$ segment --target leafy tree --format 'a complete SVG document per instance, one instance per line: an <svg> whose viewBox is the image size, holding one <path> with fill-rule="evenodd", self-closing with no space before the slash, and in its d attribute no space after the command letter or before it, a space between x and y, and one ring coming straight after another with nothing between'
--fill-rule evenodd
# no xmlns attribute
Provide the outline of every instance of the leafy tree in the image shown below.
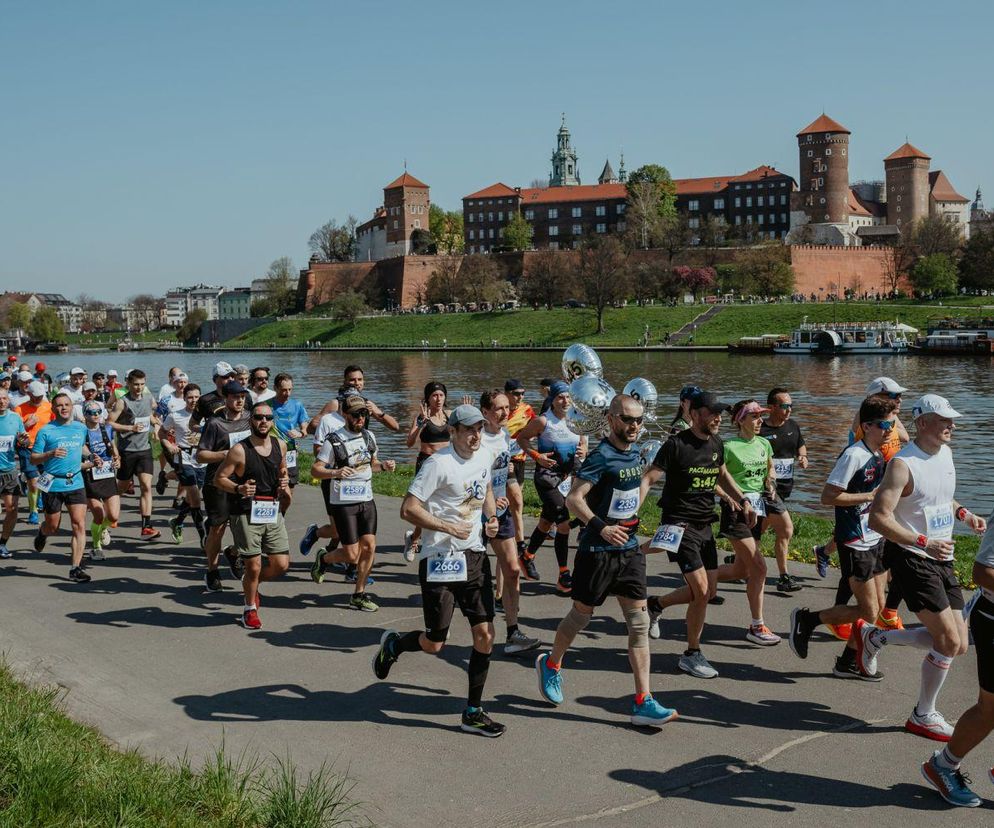
<svg viewBox="0 0 994 828"><path fill-rule="evenodd" d="M650 298L657 296L658 292L661 265L655 261L644 261L633 265L631 269L631 286L632 296L639 306L644 306Z"/></svg>
<svg viewBox="0 0 994 828"><path fill-rule="evenodd" d="M648 248L653 237L653 232L660 220L675 215L675 186L667 169L659 165L649 164L641 167L630 174L626 186L628 194L626 216L626 223L632 228L632 232L640 247L644 249Z"/></svg>
<svg viewBox="0 0 994 828"><path fill-rule="evenodd" d="M270 313L277 315L286 315L291 313L295 310L298 279L297 271L291 258L284 256L272 262L265 277L266 295Z"/></svg>
<svg viewBox="0 0 994 828"><path fill-rule="evenodd" d="M709 267L715 267L718 259L718 250L725 242L729 227L721 215L708 214L701 219L700 225L694 232L697 238L699 247L703 251L705 264Z"/></svg>
<svg viewBox="0 0 994 828"><path fill-rule="evenodd" d="M543 306L550 310L568 298L571 290L572 271L568 264L566 254L550 250L546 250L527 257L523 272L518 283L518 288L522 301L530 305Z"/></svg>
<svg viewBox="0 0 994 828"><path fill-rule="evenodd" d="M32 313L30 308L26 303L14 302L7 309L5 316L6 324L9 329L13 331L20 330L28 330L32 317Z"/></svg>
<svg viewBox="0 0 994 828"><path fill-rule="evenodd" d="M268 299L264 297L252 301L250 305L250 318L262 318L272 315L272 311L270 303Z"/></svg>
<svg viewBox="0 0 994 828"><path fill-rule="evenodd" d="M413 231L411 235L411 251L413 255L434 255L437 251L437 247L433 240L430 231L419 228Z"/></svg>
<svg viewBox="0 0 994 828"><path fill-rule="evenodd" d="M475 254L465 257L459 274L461 283L459 295L462 302L474 302L478 304L486 302L493 303L499 300L504 291L502 274L500 269L496 263L491 257L479 254Z"/></svg>
<svg viewBox="0 0 994 828"><path fill-rule="evenodd" d="M335 319L350 323L352 330L356 330L358 318L370 311L363 295L350 288L338 293L332 302L331 307L332 314Z"/></svg>
<svg viewBox="0 0 994 828"><path fill-rule="evenodd" d="M788 295L794 293L795 279L793 269L784 258L784 248L782 244L774 242L756 245L743 254L739 262L739 270L743 278L756 294L768 296Z"/></svg>
<svg viewBox="0 0 994 828"><path fill-rule="evenodd" d="M534 230L532 226L523 216L520 211L514 210L511 214L510 222L503 228L503 245L512 251L523 251L531 248Z"/></svg>
<svg viewBox="0 0 994 828"><path fill-rule="evenodd" d="M309 249L323 262L348 262L354 259L356 244L355 229L359 221L351 214L343 225L338 225L337 221L333 219L323 225L313 232L308 242Z"/></svg>
<svg viewBox="0 0 994 828"><path fill-rule="evenodd" d="M446 211L437 204L431 203L429 210L429 228L432 239L437 248L438 252L450 255L462 253L464 249L464 226L462 213L457 211Z"/></svg>
<svg viewBox="0 0 994 828"><path fill-rule="evenodd" d="M959 285L971 290L989 290L994 289L994 229L986 229L972 233L965 246L959 265Z"/></svg>
<svg viewBox="0 0 994 828"><path fill-rule="evenodd" d="M63 323L54 308L47 306L42 306L35 311L31 318L29 325L29 333L33 340L44 342L61 340L65 334Z"/></svg>
<svg viewBox="0 0 994 828"><path fill-rule="evenodd" d="M187 313L182 324L176 333L176 337L180 342L184 342L195 337L203 322L207 320L208 315L206 310L202 308L195 308Z"/></svg>
<svg viewBox="0 0 994 828"><path fill-rule="evenodd" d="M672 270L677 283L683 290L688 291L697 299L698 295L713 289L717 284L717 274L714 268L708 267L700 267L678 266Z"/></svg>
<svg viewBox="0 0 994 828"><path fill-rule="evenodd" d="M460 286L459 274L460 260L456 257L440 258L426 284L425 295L428 304L448 304L458 301L457 291Z"/></svg>
<svg viewBox="0 0 994 828"><path fill-rule="evenodd" d="M952 223L942 216L934 215L923 218L916 223L911 234L911 240L916 256L929 256L942 253L952 256L957 253L962 243L962 239L959 225Z"/></svg>
<svg viewBox="0 0 994 828"><path fill-rule="evenodd" d="M597 318L597 333L604 333L603 315L606 308L616 302L628 297L631 280L628 259L620 241L614 236L595 236L581 247L575 271L577 286L588 304L595 310Z"/></svg>
<svg viewBox="0 0 994 828"><path fill-rule="evenodd" d="M920 295L944 295L955 294L957 286L957 273L956 264L948 253L934 253L920 258L913 267L910 278L915 291Z"/></svg>

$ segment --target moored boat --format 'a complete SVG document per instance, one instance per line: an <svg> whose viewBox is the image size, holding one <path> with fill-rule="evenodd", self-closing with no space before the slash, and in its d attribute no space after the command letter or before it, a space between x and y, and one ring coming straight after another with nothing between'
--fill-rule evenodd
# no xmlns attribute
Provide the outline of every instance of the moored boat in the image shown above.
<svg viewBox="0 0 994 828"><path fill-rule="evenodd" d="M909 346L907 334L917 332L915 328L898 322L871 321L867 322L825 323L804 323L794 330L787 341L776 345L774 352L779 354L840 355L886 355L907 353Z"/></svg>

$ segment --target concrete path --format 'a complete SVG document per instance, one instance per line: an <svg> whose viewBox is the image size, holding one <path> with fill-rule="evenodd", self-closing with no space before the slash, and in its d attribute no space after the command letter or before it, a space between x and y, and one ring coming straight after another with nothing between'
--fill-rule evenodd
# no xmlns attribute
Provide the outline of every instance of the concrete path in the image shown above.
<svg viewBox="0 0 994 828"><path fill-rule="evenodd" d="M748 618L742 584L722 588L727 604L710 608L704 651L722 674L716 681L693 680L676 669L683 642L682 615L673 613L663 625L664 639L652 643L655 695L680 710L680 720L657 731L632 729L626 721L632 692L622 617L615 604L594 620L565 662L567 704L555 710L538 698L532 660L494 657L487 686L486 709L509 730L499 741L461 734L456 727L465 696L469 630L459 621L442 656L404 655L385 684L374 680L369 663L384 627L411 630L422 626L415 570L398 553L403 530L396 499L379 498L382 552L374 571L380 612L364 615L345 606L352 588L334 576L318 587L296 553L289 577L265 590L261 631L249 634L235 623L242 602L229 575L224 594L204 594L200 551L195 546L137 542L136 501L129 498L107 562L91 565L92 584L69 584L66 536L51 540L43 556L29 551L31 533L22 523L11 544L17 557L0 565L2 647L14 669L33 680L63 685L72 714L99 727L112 741L170 759L185 752L197 758L224 740L229 750L289 755L306 770L326 762L350 773L374 823L395 826L454 825L505 826L595 823L601 826L722 825L843 825L871 819L885 825L922 825L939 811L944 825L989 825L991 813L949 810L921 780L918 766L935 745L901 731L917 694L920 652L894 647L880 657L886 679L878 685L834 679L828 672L840 643L816 638L807 662L794 658L785 642L771 650L753 646L742 638ZM551 590L554 558L550 547L538 555L545 583L525 585L522 625L548 642L568 605ZM806 589L792 598L767 591L767 622L784 633L794 604L829 605L837 576L821 582L810 567L794 565ZM973 651L952 668L940 709L956 718L977 695ZM293 546L309 523L323 514L318 489L300 487L290 520ZM994 788L986 777L990 743L967 761L978 792L994 800ZM675 585L674 567L656 555L650 561L650 588L657 591ZM503 641L504 624L498 615L497 639ZM156 508L168 515L165 499Z"/></svg>

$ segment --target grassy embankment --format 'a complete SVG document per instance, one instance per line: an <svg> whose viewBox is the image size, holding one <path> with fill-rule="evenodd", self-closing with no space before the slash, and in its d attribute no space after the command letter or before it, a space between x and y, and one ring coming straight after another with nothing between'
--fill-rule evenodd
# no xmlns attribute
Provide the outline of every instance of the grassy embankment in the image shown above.
<svg viewBox="0 0 994 828"><path fill-rule="evenodd" d="M90 828L129 826L167 826L175 828L322 828L329 826L369 824L350 797L353 784L324 767L304 778L288 761L277 758L268 766L246 755L233 759L220 749L195 771L185 757L174 764L145 758L136 751L119 751L108 745L97 731L65 716L60 688L27 686L17 681L5 664L0 663L0 826L86 826Z"/></svg>

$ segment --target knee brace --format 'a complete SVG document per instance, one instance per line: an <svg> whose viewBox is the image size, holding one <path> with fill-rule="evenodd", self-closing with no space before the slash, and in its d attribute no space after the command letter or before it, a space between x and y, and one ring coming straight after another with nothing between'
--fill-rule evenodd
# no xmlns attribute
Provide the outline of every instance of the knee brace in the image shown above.
<svg viewBox="0 0 994 828"><path fill-rule="evenodd" d="M568 635L571 641L589 624L592 616L580 611L574 606L559 625L559 629Z"/></svg>
<svg viewBox="0 0 994 828"><path fill-rule="evenodd" d="M625 611L625 621L628 628L628 644L630 649L647 649L649 646L649 639L648 632L650 624L647 610L644 607Z"/></svg>

